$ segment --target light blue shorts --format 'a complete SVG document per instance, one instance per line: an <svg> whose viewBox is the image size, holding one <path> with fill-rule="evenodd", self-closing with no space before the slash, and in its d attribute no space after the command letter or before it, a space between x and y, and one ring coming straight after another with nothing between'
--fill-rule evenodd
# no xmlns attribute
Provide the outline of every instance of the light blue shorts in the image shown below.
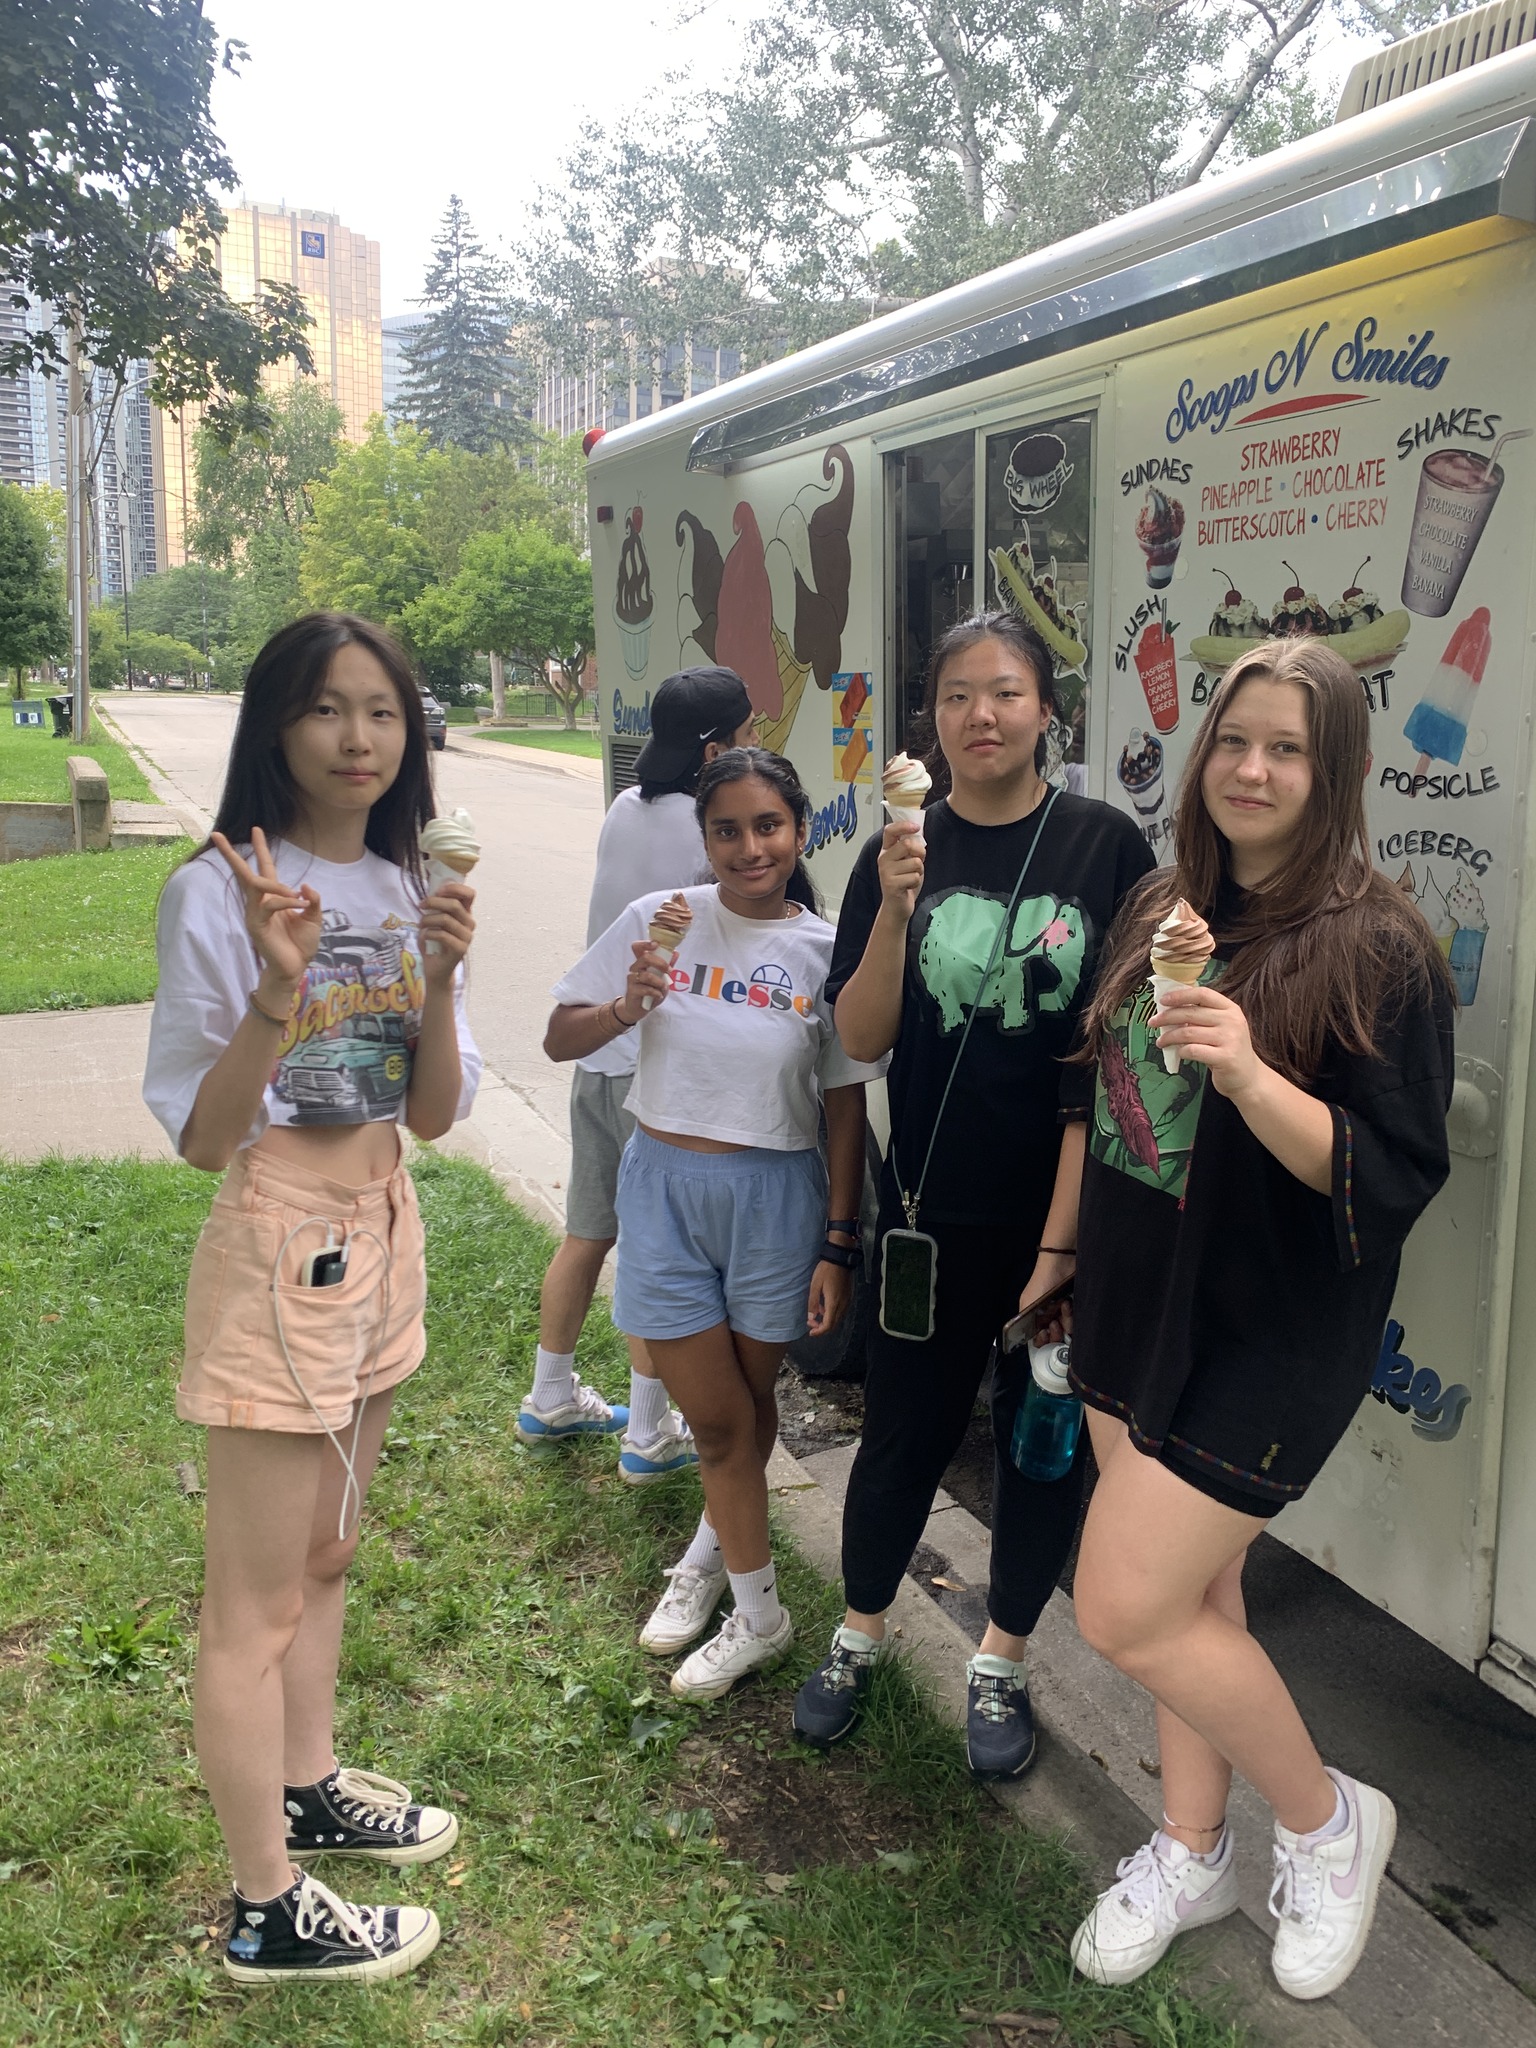
<svg viewBox="0 0 1536 2048"><path fill-rule="evenodd" d="M787 1343L805 1334L809 1286L825 1234L828 1188L825 1167L818 1149L787 1152L757 1148L726 1154L699 1154L660 1141L637 1129L629 1141L619 1167L616 1205L619 1227L613 1318L620 1330L646 1340L690 1337L725 1321L733 1331L765 1343Z"/></svg>

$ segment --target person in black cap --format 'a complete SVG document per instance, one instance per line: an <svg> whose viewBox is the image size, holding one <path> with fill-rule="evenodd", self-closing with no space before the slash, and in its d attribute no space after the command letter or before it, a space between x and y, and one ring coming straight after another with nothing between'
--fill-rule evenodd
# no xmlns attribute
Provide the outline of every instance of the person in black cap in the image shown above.
<svg viewBox="0 0 1536 2048"><path fill-rule="evenodd" d="M541 1289L539 1337L533 1386L519 1409L515 1432L521 1441L536 1449L581 1436L622 1433L619 1467L625 1481L640 1486L698 1462L691 1436L654 1374L642 1341L632 1338L630 1405L610 1406L575 1374L575 1348L605 1257L617 1238L615 1192L619 1161L634 1125L624 1106L634 1074L637 1037L630 1033L577 1063L571 1094L572 1163L566 1202L567 1234L550 1264ZM747 687L735 670L703 666L668 677L650 700L651 732L635 763L636 785L617 794L600 831L587 928L589 947L641 895L710 879L693 796L704 764L730 748L752 743L755 721Z"/></svg>

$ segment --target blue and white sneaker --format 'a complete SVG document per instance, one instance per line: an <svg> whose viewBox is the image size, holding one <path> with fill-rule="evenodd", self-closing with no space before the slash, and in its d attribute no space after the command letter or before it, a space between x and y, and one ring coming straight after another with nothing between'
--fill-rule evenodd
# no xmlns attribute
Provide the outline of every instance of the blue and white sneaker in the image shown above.
<svg viewBox="0 0 1536 2048"><path fill-rule="evenodd" d="M629 1412L626 1405L610 1405L573 1373L571 1400L553 1409L543 1410L535 1406L530 1395L521 1404L515 1426L516 1437L524 1444L537 1449L574 1438L611 1435L623 1431L627 1427Z"/></svg>
<svg viewBox="0 0 1536 2048"><path fill-rule="evenodd" d="M685 1420L677 1411L669 1409L656 1436L642 1446L626 1431L622 1439L618 1466L621 1479L633 1486L645 1485L698 1465L699 1459L692 1434Z"/></svg>

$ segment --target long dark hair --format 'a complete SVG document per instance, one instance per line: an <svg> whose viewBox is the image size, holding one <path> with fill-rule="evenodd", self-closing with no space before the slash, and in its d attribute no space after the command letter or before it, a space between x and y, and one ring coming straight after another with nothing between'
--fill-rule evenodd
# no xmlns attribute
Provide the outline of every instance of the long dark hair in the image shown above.
<svg viewBox="0 0 1536 2048"><path fill-rule="evenodd" d="M270 836L284 837L299 816L300 800L281 748L282 734L310 711L322 692L334 657L342 647L354 643L375 656L396 689L405 726L406 744L397 778L369 810L365 832L366 848L403 869L419 883L424 879L419 840L420 828L436 814L425 720L417 681L408 656L392 635L358 615L317 611L300 617L271 637L259 651L248 674L214 826L236 846L248 842L256 825Z"/></svg>
<svg viewBox="0 0 1536 2048"><path fill-rule="evenodd" d="M696 818L707 839L707 816L711 798L725 786L754 776L773 787L789 810L798 831L809 826L813 803L787 758L756 746L728 749L705 765L700 773L695 803ZM786 898L820 916L822 905L803 858L799 858L785 891Z"/></svg>
<svg viewBox="0 0 1536 2048"><path fill-rule="evenodd" d="M953 624L934 645L928 663L920 712L909 736L908 750L922 760L933 782L930 803L949 793L952 777L939 743L935 716L938 690L944 667L951 660L984 640L997 639L1028 664L1034 674L1040 701L1056 710L1055 662L1045 642L1036 629L1010 610L1000 609L974 614ZM1035 753L1035 771L1043 773L1047 754L1046 737L1042 731Z"/></svg>
<svg viewBox="0 0 1536 2048"><path fill-rule="evenodd" d="M1355 670L1320 638L1306 636L1265 641L1234 663L1218 685L1185 766L1174 816L1175 865L1152 873L1126 902L1114 924L1084 1027L1087 1052L1096 1055L1117 1013L1146 975L1152 932L1181 896L1211 923L1220 944L1237 948L1219 986L1241 1005L1259 1056L1302 1086L1316 1077L1330 1042L1347 1054L1375 1056L1379 1026L1413 995L1438 986L1455 998L1449 970L1421 911L1372 866L1363 799L1371 730L1365 693ZM1313 778L1310 796L1293 842L1279 867L1218 924L1218 909L1233 901L1229 846L1204 802L1202 783L1222 719L1245 684L1261 680L1298 685L1304 693Z"/></svg>

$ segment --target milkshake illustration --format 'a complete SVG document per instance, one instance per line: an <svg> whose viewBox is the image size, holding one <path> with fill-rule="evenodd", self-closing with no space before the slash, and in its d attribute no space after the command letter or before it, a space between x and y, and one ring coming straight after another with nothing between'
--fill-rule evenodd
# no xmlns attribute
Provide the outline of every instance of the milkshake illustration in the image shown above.
<svg viewBox="0 0 1536 2048"><path fill-rule="evenodd" d="M1453 767L1460 762L1475 701L1491 648L1490 615L1486 607L1479 607L1456 627L1439 666L1426 691L1409 716L1404 729L1405 736L1420 754L1415 774L1424 775L1431 760L1440 760Z"/></svg>
<svg viewBox="0 0 1536 2048"><path fill-rule="evenodd" d="M1444 448L1428 456L1422 465L1401 590L1401 602L1411 610L1428 617L1441 617L1449 613L1504 483L1505 470L1490 458L1462 449Z"/></svg>
<svg viewBox="0 0 1536 2048"><path fill-rule="evenodd" d="M1177 673L1174 641L1164 622L1154 620L1144 630L1133 655L1157 734L1166 735L1176 729L1179 717Z"/></svg>
<svg viewBox="0 0 1536 2048"><path fill-rule="evenodd" d="M1457 928L1452 937L1448 959L1458 998L1464 1009L1476 1000L1482 958L1488 927L1483 900L1475 882L1465 871L1458 870L1457 879L1444 898L1447 910L1457 920Z"/></svg>
<svg viewBox="0 0 1536 2048"><path fill-rule="evenodd" d="M1145 504L1137 517L1136 536L1146 558L1146 577L1148 585L1155 590L1167 588L1172 579L1181 543L1185 517L1182 504L1154 487L1148 487Z"/></svg>
<svg viewBox="0 0 1536 2048"><path fill-rule="evenodd" d="M615 616L619 629L624 662L629 675L638 681L645 675L648 659L648 645L653 607L649 567L643 543L640 537L643 520L642 508L636 506L626 515L625 534L619 558L616 589Z"/></svg>
<svg viewBox="0 0 1536 2048"><path fill-rule="evenodd" d="M1164 747L1155 734L1145 734L1138 729L1132 731L1119 759L1116 773L1130 799L1145 837L1155 847L1161 844L1164 826L1159 821L1164 809Z"/></svg>

